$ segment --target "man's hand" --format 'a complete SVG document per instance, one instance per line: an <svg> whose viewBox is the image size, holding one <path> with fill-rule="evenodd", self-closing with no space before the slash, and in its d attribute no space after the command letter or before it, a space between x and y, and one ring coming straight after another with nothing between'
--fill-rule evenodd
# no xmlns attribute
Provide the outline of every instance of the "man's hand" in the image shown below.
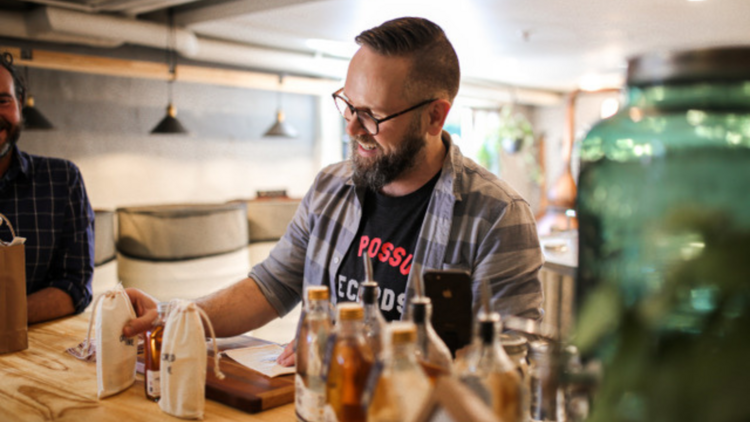
<svg viewBox="0 0 750 422"><path fill-rule="evenodd" d="M148 330L152 325L155 319L158 317L157 306L158 301L156 299L142 291L134 288L124 289L128 295L135 310L137 317L127 323L123 329L123 335L127 337L132 337Z"/></svg>
<svg viewBox="0 0 750 422"><path fill-rule="evenodd" d="M277 364L287 367L293 366L295 363L295 350L294 346L295 342L294 340L287 344L287 345L277 359Z"/></svg>

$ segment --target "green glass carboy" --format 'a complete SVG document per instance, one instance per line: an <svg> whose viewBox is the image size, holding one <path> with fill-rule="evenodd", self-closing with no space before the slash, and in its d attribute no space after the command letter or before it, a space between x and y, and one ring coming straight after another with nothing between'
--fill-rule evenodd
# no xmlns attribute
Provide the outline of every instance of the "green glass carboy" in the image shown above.
<svg viewBox="0 0 750 422"><path fill-rule="evenodd" d="M747 386L750 381L750 332L750 47L728 47L641 56L630 61L628 70L627 107L592 128L581 145L581 170L578 187L579 255L577 286L584 298L579 314L575 339L581 351L604 362L604 373L589 419L596 421L729 421L750 420L750 397Z"/></svg>

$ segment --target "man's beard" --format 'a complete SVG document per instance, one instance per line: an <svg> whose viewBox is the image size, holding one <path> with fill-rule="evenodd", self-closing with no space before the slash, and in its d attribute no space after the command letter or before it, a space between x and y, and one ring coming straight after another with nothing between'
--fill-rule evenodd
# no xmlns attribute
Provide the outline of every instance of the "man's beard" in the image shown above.
<svg viewBox="0 0 750 422"><path fill-rule="evenodd" d="M410 169L416 164L419 154L424 148L426 144L425 138L419 135L419 120L415 118L410 126L398 149L390 154L382 154L370 159L360 156L357 152L359 141L363 141L367 145L378 144L368 135L351 137L350 143L353 167L353 181L356 186L366 187L378 192L386 185L390 183ZM376 148L380 148L379 144Z"/></svg>
<svg viewBox="0 0 750 422"><path fill-rule="evenodd" d="M9 122L4 118L0 117L0 131L5 130L6 134L6 141L0 148L0 159L4 158L5 156L9 154L13 147L17 142L20 137L21 130L19 125L14 125Z"/></svg>

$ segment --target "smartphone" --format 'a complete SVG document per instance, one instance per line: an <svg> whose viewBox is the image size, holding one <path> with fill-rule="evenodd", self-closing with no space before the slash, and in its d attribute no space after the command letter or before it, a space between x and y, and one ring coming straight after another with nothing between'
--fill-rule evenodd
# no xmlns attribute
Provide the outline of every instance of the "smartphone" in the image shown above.
<svg viewBox="0 0 750 422"><path fill-rule="evenodd" d="M433 309L431 321L436 332L449 348L454 358L456 351L469 344L471 340L473 313L472 305L473 301L472 282L469 272L458 270L426 270L423 275L425 295L431 299Z"/></svg>

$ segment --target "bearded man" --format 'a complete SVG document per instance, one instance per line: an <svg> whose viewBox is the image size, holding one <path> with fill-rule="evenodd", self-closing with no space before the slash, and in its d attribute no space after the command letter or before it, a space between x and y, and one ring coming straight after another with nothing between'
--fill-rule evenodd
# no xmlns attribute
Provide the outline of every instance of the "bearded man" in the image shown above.
<svg viewBox="0 0 750 422"><path fill-rule="evenodd" d="M266 260L253 268L247 279L198 301L210 317L219 336L235 335L260 326L291 311L300 300L305 285L328 285L333 302L354 301L365 272L362 256L365 250L372 259L374 278L382 288L378 304L387 320L400 319L413 290L415 275L426 269L463 269L471 274L473 291L478 293L481 280L489 280L494 308L502 314L541 319L542 290L537 275L543 261L530 204L504 182L463 155L442 129L459 87L460 73L457 55L440 26L421 18L400 18L363 32L355 39L361 47L351 60L344 87L332 94L335 105L345 119L351 147L351 159L321 170L283 237ZM139 291L128 291L140 316L124 329L125 336L145 330L155 316L155 302ZM291 365L294 356L289 346L278 362Z"/></svg>
<svg viewBox="0 0 750 422"><path fill-rule="evenodd" d="M65 160L35 156L20 151L16 145L22 133L21 112L26 93L25 87L9 53L3 53L0 57L0 212L10 220L18 237L25 237L28 323L40 322L83 311L92 300L92 279L94 264L94 214L89 202L81 174L74 164ZM9 240L8 228L0 226L0 234L4 240Z"/></svg>

